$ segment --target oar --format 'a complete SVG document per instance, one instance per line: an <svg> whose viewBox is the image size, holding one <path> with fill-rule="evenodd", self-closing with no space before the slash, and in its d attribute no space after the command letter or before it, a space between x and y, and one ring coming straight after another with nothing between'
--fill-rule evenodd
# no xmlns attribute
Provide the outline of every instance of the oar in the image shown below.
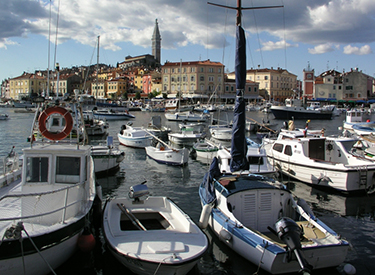
<svg viewBox="0 0 375 275"><path fill-rule="evenodd" d="M125 205L121 203L122 204L117 203L117 205L124 214L130 219L134 226L135 226L140 230L147 231L147 230L137 218L133 215L129 209L127 209Z"/></svg>
<svg viewBox="0 0 375 275"><path fill-rule="evenodd" d="M259 125L267 129L268 130L273 131L271 132L276 133L278 132L274 130L270 128L269 128L263 124L262 124L251 118L247 117L246 118L251 120L255 122Z"/></svg>
<svg viewBox="0 0 375 275"><path fill-rule="evenodd" d="M157 137L158 136L153 135L152 133L145 129L144 130L144 131L151 135L153 137L161 143L170 149L176 152L179 151L173 148L165 142Z"/></svg>

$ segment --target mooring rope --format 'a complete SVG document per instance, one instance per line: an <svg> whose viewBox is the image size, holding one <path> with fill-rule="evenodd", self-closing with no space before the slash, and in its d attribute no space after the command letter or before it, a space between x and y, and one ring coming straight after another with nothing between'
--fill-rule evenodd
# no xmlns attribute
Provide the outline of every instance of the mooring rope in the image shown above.
<svg viewBox="0 0 375 275"><path fill-rule="evenodd" d="M0 244L0 246L5 238L10 239L17 239L20 241L21 245L21 253L22 257L24 274L26 274L26 270L24 258L23 241L21 231L24 231L27 236L34 247L35 249L41 257L46 264L50 270L54 275L57 275L53 269L43 256L30 236L24 227L22 222L18 222L17 225L12 226L6 230Z"/></svg>

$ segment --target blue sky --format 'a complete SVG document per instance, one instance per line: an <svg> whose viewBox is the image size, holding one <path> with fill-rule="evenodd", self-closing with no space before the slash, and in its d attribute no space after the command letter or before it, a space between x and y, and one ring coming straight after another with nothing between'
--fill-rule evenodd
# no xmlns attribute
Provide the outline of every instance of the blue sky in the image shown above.
<svg viewBox="0 0 375 275"><path fill-rule="evenodd" d="M151 38L156 19L158 19L162 40L161 63L167 61L184 61L209 60L222 62L230 72L234 70L234 55L235 11L212 6L201 0L146 0L142 1L106 0L0 0L1 7L0 14L0 80L21 75L24 71L31 72L40 69L45 70L48 66L48 45L50 45L50 68L54 67L53 63L56 49L56 61L63 67L97 64L96 50L97 36L100 35L100 62L115 66L117 62L121 62L129 55L151 54ZM266 6L283 4L284 8L260 10L244 10L242 23L247 35L248 46L247 55L247 67L273 68L282 67L302 79L302 71L309 63L318 75L328 69L334 69L340 71L357 68L366 74L375 77L374 55L375 45L375 0L268 0ZM264 1L256 0L242 0L243 7L264 6ZM237 0L210 0L219 4L235 6ZM50 44L48 43L49 25L50 29ZM56 47L56 29L58 42Z"/></svg>

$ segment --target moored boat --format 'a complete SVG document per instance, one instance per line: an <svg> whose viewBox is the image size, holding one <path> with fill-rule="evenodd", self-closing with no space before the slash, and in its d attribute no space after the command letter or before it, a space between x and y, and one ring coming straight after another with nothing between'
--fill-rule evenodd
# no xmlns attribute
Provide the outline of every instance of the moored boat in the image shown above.
<svg viewBox="0 0 375 275"><path fill-rule="evenodd" d="M144 148L151 145L152 137L143 127L132 127L128 122L128 125L123 125L119 134L118 132L118 139L121 145L122 145L135 148Z"/></svg>
<svg viewBox="0 0 375 275"><path fill-rule="evenodd" d="M332 188L338 191L345 192L364 192L371 193L375 188L375 184L374 180L375 174L375 164L372 162L359 157L351 153L352 146L358 141L358 137L339 137L327 136L327 137L310 134L300 130L288 131L290 130L282 130L278 135L277 139L264 145L270 162L282 173L293 178L320 188Z"/></svg>
<svg viewBox="0 0 375 275"><path fill-rule="evenodd" d="M90 219L92 212L97 189L95 183L94 166L91 154L91 146L78 144L74 142L62 141L71 131L73 124L70 113L60 106L53 106L46 109L39 107L39 117L35 117L33 124L45 138L39 142L30 137L30 147L23 148L23 165L5 174L0 180L2 184L0 190L0 207L2 211L0 222L0 234L2 238L0 249L0 258L1 274L33 274L38 275L50 273L73 255L77 248L77 242ZM51 133L47 130L45 125L48 114L57 113L66 114L67 124L64 130L59 133Z"/></svg>
<svg viewBox="0 0 375 275"><path fill-rule="evenodd" d="M105 205L103 212L103 231L107 246L114 257L136 274L150 275L148 274L182 275L187 274L196 264L200 257L204 254L208 247L208 240L206 236L187 214L186 214L171 200L166 197L160 196L150 196L143 199L140 197L148 195L148 190L146 185L142 184L130 188L129 198L118 198L108 201Z"/></svg>
<svg viewBox="0 0 375 275"><path fill-rule="evenodd" d="M235 72L236 84L236 105L234 109L233 132L231 146L231 158L229 169L226 173L220 172L219 163L223 160L215 157L199 188L199 193L202 209L199 221L202 228L209 226L222 242L242 256L257 266L272 274L299 272L310 274L312 270L340 265L345 259L349 246L348 242L340 238L338 234L316 217L304 200L296 200L289 190L284 185L267 177L250 173L248 169L249 165L247 158L247 145L245 135L245 107L244 92L246 80L246 50L245 33L241 26L241 9L254 9L241 7L241 1L237 1L237 12L237 35Z"/></svg>
<svg viewBox="0 0 375 275"><path fill-rule="evenodd" d="M127 111L117 111L110 109L104 109L100 110L92 110L94 118L100 119L111 120L126 120L135 118L135 116L131 114Z"/></svg>

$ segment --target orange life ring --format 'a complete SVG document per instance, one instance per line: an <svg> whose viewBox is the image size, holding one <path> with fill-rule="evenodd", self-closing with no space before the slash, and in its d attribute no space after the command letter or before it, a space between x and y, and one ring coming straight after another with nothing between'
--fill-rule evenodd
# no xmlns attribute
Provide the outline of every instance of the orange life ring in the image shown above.
<svg viewBox="0 0 375 275"><path fill-rule="evenodd" d="M67 137L70 133L73 127L73 120L71 115L69 111L64 108L56 106L55 107L51 107L45 110L40 114L38 119L39 129L42 135L48 139L53 140L61 140ZM59 133L52 133L48 131L46 125L46 121L49 116L55 113L57 113L63 116L66 122L65 125L64 129Z"/></svg>

